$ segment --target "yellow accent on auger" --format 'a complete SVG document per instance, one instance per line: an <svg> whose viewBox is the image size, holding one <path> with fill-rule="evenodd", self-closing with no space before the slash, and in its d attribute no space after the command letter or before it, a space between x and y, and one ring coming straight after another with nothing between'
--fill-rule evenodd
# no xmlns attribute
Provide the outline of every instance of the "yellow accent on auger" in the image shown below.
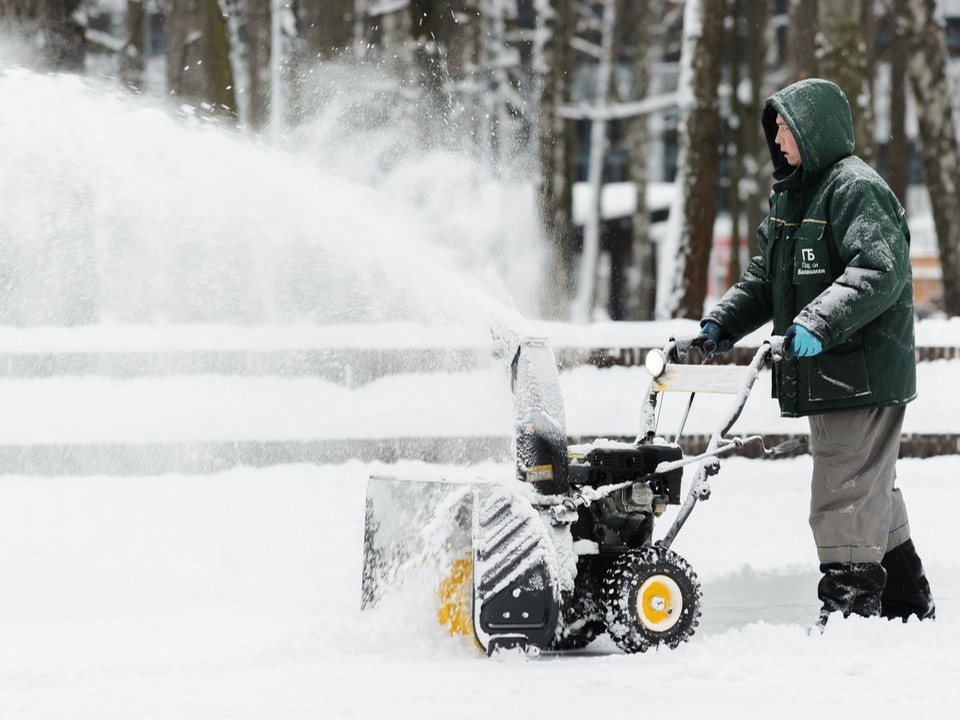
<svg viewBox="0 0 960 720"><path fill-rule="evenodd" d="M652 624L662 623L670 617L671 603L671 590L661 581L656 581L649 584L643 594L641 606L641 610L647 620Z"/></svg>
<svg viewBox="0 0 960 720"><path fill-rule="evenodd" d="M440 624L447 627L451 635L472 635L471 601L472 597L473 562L471 557L464 557L451 561L449 574L441 581L438 590L439 603L438 620Z"/></svg>

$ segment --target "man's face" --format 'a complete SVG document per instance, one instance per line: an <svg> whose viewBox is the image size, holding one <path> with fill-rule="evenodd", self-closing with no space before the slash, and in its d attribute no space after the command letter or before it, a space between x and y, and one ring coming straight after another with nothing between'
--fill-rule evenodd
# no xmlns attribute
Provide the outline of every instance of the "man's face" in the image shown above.
<svg viewBox="0 0 960 720"><path fill-rule="evenodd" d="M790 129L781 117L777 114L776 123L778 128L775 141L784 155L788 164L793 167L798 167L801 163L801 159L797 143Z"/></svg>

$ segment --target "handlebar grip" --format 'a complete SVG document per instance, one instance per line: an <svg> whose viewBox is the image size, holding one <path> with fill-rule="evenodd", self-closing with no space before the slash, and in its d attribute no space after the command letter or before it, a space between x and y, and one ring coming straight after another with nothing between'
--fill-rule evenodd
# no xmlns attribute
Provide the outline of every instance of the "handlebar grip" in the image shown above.
<svg viewBox="0 0 960 720"><path fill-rule="evenodd" d="M768 457L774 457L793 452L807 445L808 440L805 435L800 437L791 439L782 442L767 451Z"/></svg>
<svg viewBox="0 0 960 720"><path fill-rule="evenodd" d="M784 355L786 351L786 342L787 340L785 336L778 336L770 336L767 340L771 349L771 355L776 359L778 359Z"/></svg>
<svg viewBox="0 0 960 720"><path fill-rule="evenodd" d="M673 362L683 361L690 349L694 349L698 351L702 357L702 362L706 363L711 360L716 350L716 343L711 340L705 335L697 335L692 337L679 339L671 338L672 349L669 359Z"/></svg>

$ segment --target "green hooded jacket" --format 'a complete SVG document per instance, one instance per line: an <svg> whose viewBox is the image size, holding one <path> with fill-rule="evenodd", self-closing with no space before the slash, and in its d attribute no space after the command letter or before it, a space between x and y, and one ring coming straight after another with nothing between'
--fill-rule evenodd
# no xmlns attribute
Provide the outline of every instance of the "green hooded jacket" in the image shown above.
<svg viewBox="0 0 960 720"><path fill-rule="evenodd" d="M916 397L916 378L911 267L909 257L909 232L901 205L886 183L854 153L854 139L849 105L839 86L825 80L809 79L788 86L767 100L762 114L762 124L773 160L775 181L770 198L770 213L758 229L760 255L752 259L743 276L704 320L713 320L735 341L773 319L773 334L782 335L793 322L804 326L822 342L823 352L815 357L784 359L774 365L773 393L779 400L783 416L801 416L848 409L906 404ZM797 142L802 165L792 168L775 142L777 115L784 119Z"/></svg>

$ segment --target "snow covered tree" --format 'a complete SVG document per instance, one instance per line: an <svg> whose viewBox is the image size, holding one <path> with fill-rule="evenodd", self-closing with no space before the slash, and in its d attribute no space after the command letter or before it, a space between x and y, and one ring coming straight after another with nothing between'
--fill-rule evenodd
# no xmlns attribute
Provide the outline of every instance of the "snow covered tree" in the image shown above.
<svg viewBox="0 0 960 720"><path fill-rule="evenodd" d="M679 151L675 198L670 210L667 236L659 254L657 314L661 318L682 317L698 319L702 317L718 195L719 131L718 89L720 66L716 59L719 55L723 25L723 3L718 0L686 0L683 22L683 41L679 84L680 108Z"/></svg>
<svg viewBox="0 0 960 720"><path fill-rule="evenodd" d="M947 57L943 26L937 21L935 0L893 0L894 13L902 24L903 40L907 50L909 80L914 94L925 179L929 190L938 243L946 312L951 316L960 316L960 153L951 102L951 90L946 73Z"/></svg>
<svg viewBox="0 0 960 720"><path fill-rule="evenodd" d="M225 21L217 0L174 0L165 21L165 28L167 47L167 77L169 90L177 96L221 116L236 117L236 106Z"/></svg>
<svg viewBox="0 0 960 720"><path fill-rule="evenodd" d="M84 29L74 17L81 0L0 0L0 32L6 32L21 40L28 49L37 53L31 61L46 69L54 70L79 71L83 69L85 60Z"/></svg>

